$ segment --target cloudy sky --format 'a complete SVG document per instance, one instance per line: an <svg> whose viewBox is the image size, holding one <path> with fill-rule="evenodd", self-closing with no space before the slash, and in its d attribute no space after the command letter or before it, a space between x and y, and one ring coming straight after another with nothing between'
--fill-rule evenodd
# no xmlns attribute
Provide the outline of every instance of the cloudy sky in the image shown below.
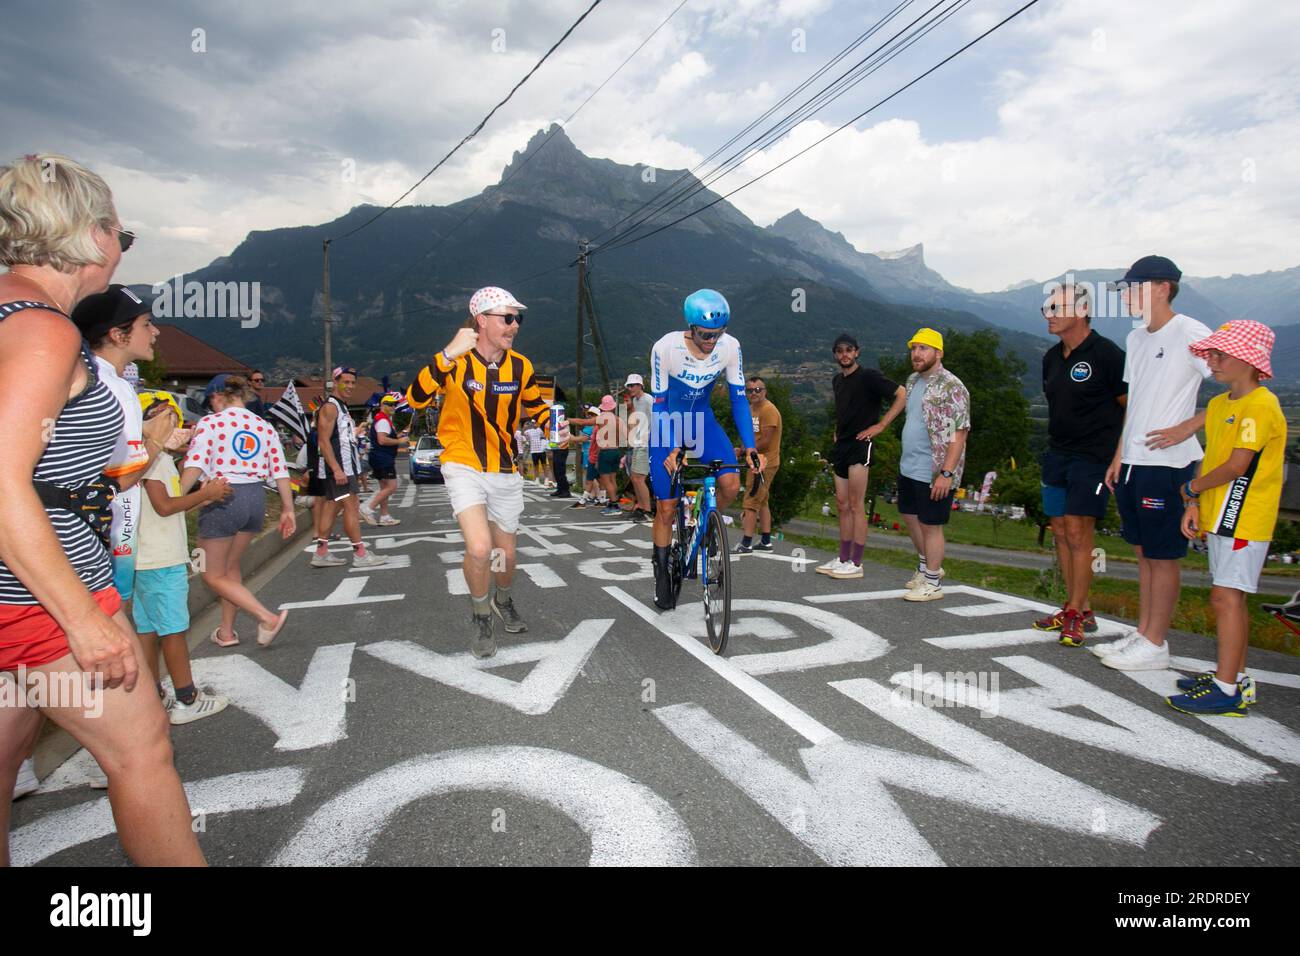
<svg viewBox="0 0 1300 956"><path fill-rule="evenodd" d="M761 226L798 207L868 252L925 243L927 262L953 282L984 292L1073 268L1121 266L1150 251L1171 255L1189 275L1251 273L1300 265L1300 81L1292 42L1300 30L1300 5L1252 0L1042 0L1009 25L843 132L731 200ZM47 150L70 154L106 176L126 225L142 234L117 275L124 282L151 282L226 255L251 230L326 222L359 203L390 203L470 130L580 14L591 0L372 0L364 4L331 0L172 0L6 0L0 44L0 157ZM689 0L662 31L568 124L568 135L588 155L667 168L692 167L825 63L902 0ZM445 204L490 185L535 130L569 115L676 6L680 0L605 0L478 137L406 202ZM1025 0L972 0L933 32L715 188L724 192L778 163L889 94L1015 10ZM869 50L937 1L917 0L861 51Z"/></svg>

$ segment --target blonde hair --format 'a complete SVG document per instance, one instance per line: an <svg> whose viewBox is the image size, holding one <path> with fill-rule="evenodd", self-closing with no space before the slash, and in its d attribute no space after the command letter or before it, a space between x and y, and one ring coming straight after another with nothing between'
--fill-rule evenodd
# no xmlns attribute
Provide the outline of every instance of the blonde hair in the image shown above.
<svg viewBox="0 0 1300 956"><path fill-rule="evenodd" d="M94 241L93 226L108 228L115 225L116 215L110 189L100 176L67 157L49 153L30 155L0 168L0 265L9 266L20 264L52 267L61 272L72 273L82 266L103 264L105 257Z"/></svg>

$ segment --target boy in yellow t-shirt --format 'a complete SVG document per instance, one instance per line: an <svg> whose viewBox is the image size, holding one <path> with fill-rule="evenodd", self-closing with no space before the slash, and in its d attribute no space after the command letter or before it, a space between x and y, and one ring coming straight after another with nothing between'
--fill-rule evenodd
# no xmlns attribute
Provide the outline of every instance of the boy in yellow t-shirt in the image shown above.
<svg viewBox="0 0 1300 956"><path fill-rule="evenodd" d="M1271 352L1276 336L1267 326L1250 320L1227 322L1209 337L1188 346L1194 354L1206 360L1216 379L1230 389L1210 400L1206 409L1206 450L1197 477L1183 484L1182 493L1186 508L1182 525L1184 535L1193 540L1201 531L1206 534L1212 580L1211 603L1216 619L1219 645L1216 671L1178 680L1179 694L1166 699L1173 708L1196 715L1246 716L1246 706L1255 702L1255 684L1244 672L1248 641L1246 594L1256 592L1278 515L1287 432L1285 419L1276 396L1259 383L1271 377Z"/></svg>
<svg viewBox="0 0 1300 956"><path fill-rule="evenodd" d="M155 683L159 681L159 647L175 687L175 702L167 708L170 724L184 724L222 711L229 703L225 697L206 693L194 686L186 637L189 628L188 593L189 553L184 512L193 508L230 497L231 491L224 477L211 480L200 489L182 497L180 493L180 478L170 453L159 453L142 479L143 494L136 551L135 596L132 611L138 638ZM145 422L159 415L171 415L178 426L181 422L180 409L167 392L149 392L138 395Z"/></svg>

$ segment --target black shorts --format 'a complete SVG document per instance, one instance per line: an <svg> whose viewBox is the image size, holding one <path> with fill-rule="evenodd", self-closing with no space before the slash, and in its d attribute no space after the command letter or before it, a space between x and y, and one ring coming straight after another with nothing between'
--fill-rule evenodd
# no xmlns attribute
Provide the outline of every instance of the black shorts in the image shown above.
<svg viewBox="0 0 1300 956"><path fill-rule="evenodd" d="M1128 543L1143 548L1143 557L1159 560L1177 560L1186 556L1189 542L1180 531L1184 510L1179 488L1195 476L1196 462L1182 468L1159 466L1122 465L1119 480L1116 486L1116 503L1122 520L1123 536Z"/></svg>
<svg viewBox="0 0 1300 956"><path fill-rule="evenodd" d="M899 513L915 515L923 525L944 525L948 523L956 490L955 486L944 499L935 502L930 496L931 488L929 483L914 480L900 474L898 478L898 498L897 505Z"/></svg>
<svg viewBox="0 0 1300 956"><path fill-rule="evenodd" d="M326 490L325 480L318 477L313 472L312 475L308 480L306 495L313 497L324 497Z"/></svg>
<svg viewBox="0 0 1300 956"><path fill-rule="evenodd" d="M327 477L323 479L324 487L321 492L322 496L335 501L339 501L351 495L357 495L359 491L359 484L356 476L348 476L345 484L340 485L335 483L332 474L327 471Z"/></svg>
<svg viewBox="0 0 1300 956"><path fill-rule="evenodd" d="M397 474L395 464L386 466L382 465L377 465L371 462L371 469L373 477L379 480L393 480L397 479Z"/></svg>
<svg viewBox="0 0 1300 956"><path fill-rule="evenodd" d="M845 479L849 478L849 467L860 464L870 467L871 463L873 442L869 440L859 440L855 438L837 440L834 446L833 453L833 468L836 476Z"/></svg>
<svg viewBox="0 0 1300 956"><path fill-rule="evenodd" d="M1101 519L1105 516L1110 493L1105 484L1107 464L1095 462L1077 455L1049 450L1041 458L1041 493L1044 512L1048 517L1085 516Z"/></svg>
<svg viewBox="0 0 1300 956"><path fill-rule="evenodd" d="M545 452L534 452L530 454L534 465L541 465L546 462L547 456Z"/></svg>

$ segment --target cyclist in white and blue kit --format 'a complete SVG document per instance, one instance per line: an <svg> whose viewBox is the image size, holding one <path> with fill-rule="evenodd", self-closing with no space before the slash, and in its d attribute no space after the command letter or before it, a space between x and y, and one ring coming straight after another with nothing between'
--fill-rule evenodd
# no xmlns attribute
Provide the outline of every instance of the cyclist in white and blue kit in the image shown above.
<svg viewBox="0 0 1300 956"><path fill-rule="evenodd" d="M651 353L651 391L653 399L649 455L651 485L657 502L653 533L656 606L667 611L675 605L669 574L669 556L678 499L672 497L672 476L681 462L679 452L704 462L719 460L732 466L719 472L717 480L717 507L724 510L738 494L740 485L733 444L714 417L708 399L718 378L725 375L734 421L747 459L758 472L764 471L766 459L756 451L751 412L747 401L741 349L737 339L724 331L731 313L724 297L717 291L702 289L687 297L683 305L688 331L669 333L656 342Z"/></svg>

